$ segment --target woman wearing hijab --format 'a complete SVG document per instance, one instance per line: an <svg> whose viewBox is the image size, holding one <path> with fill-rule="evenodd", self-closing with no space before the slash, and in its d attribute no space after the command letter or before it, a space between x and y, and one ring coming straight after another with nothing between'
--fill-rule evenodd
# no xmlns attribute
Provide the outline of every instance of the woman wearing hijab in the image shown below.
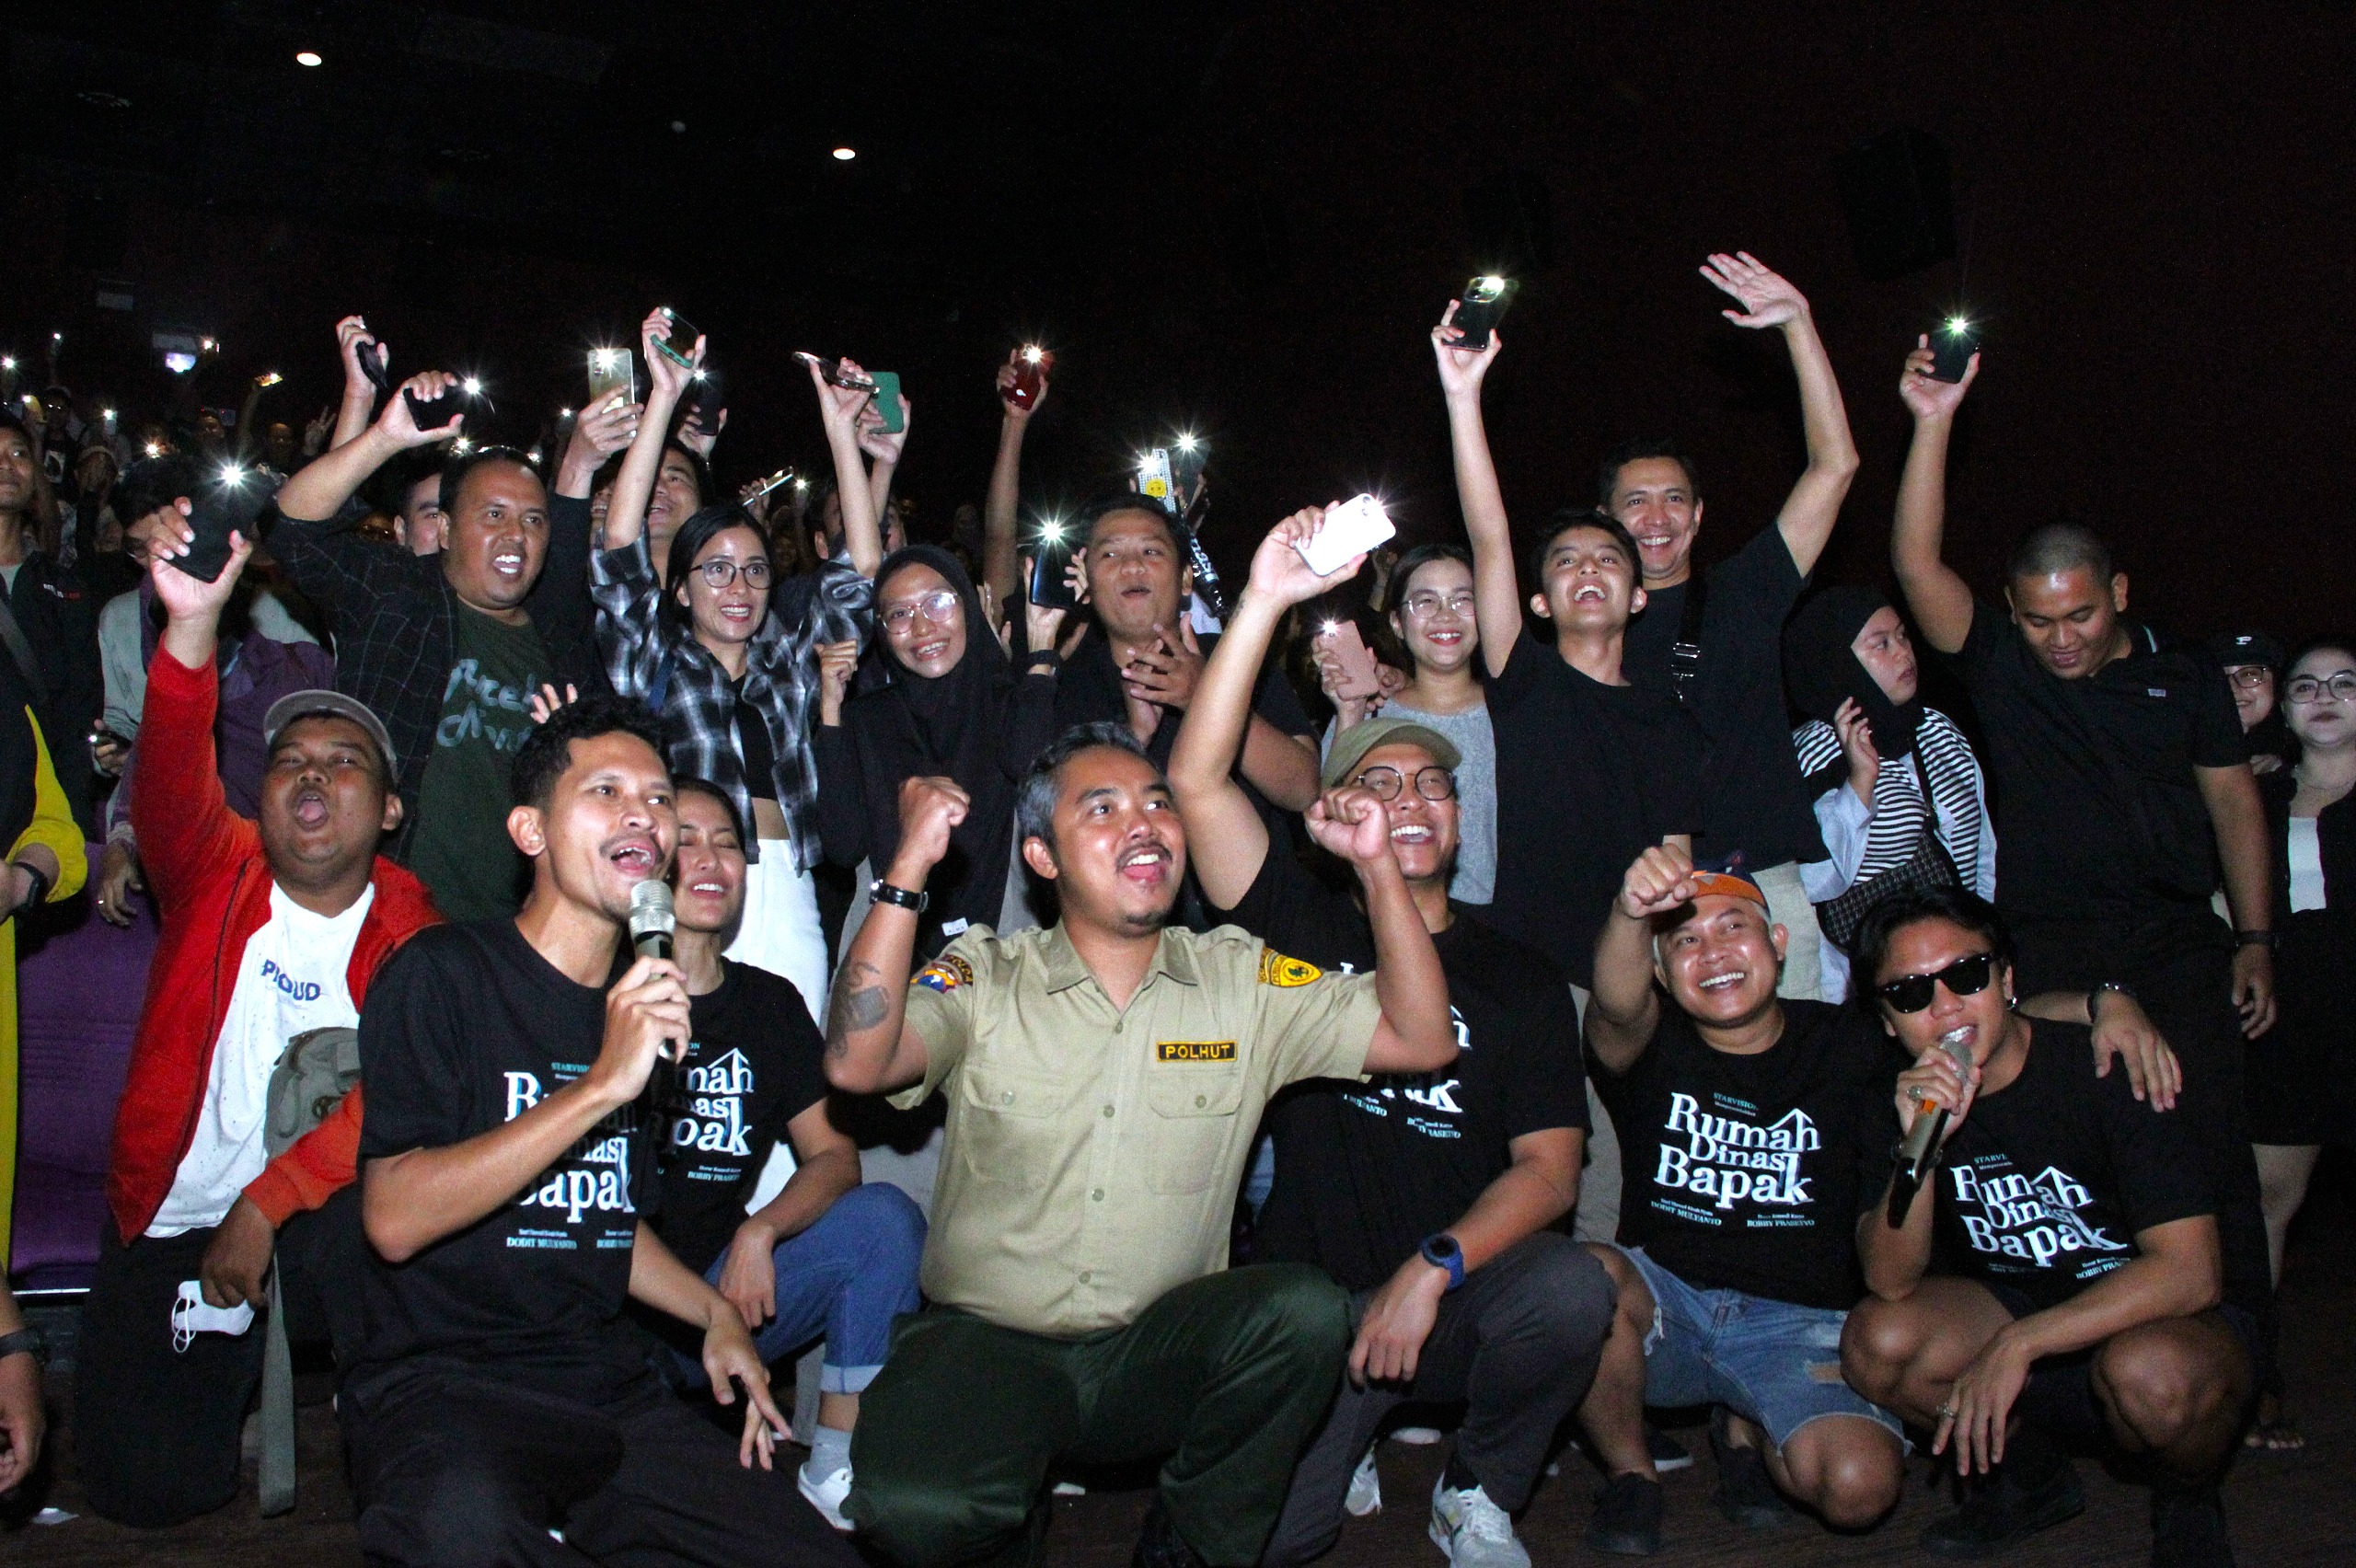
<svg viewBox="0 0 2356 1568"><path fill-rule="evenodd" d="M967 792L972 806L953 833L951 851L928 879L917 947L929 959L972 924L1002 929L1011 858L1015 787L1054 732L1061 609L1026 605L1029 657L1019 677L989 628L975 586L963 566L949 551L920 544L899 549L877 571L876 613L880 632L872 659L883 684L845 700L853 671L848 651L829 650L814 743L818 765L820 825L828 859L838 866L887 865L899 847L899 788L908 777L947 777Z"/></svg>
<svg viewBox="0 0 2356 1568"><path fill-rule="evenodd" d="M1919 699L1917 662L1901 617L1878 589L1840 585L1820 592L1796 609L1782 634L1787 693L1808 721L1793 732L1796 747L1830 859L1802 869L1808 897L1817 905L1826 938L1820 951L1821 996L1837 1000L1847 995L1849 963L1843 946L1876 900L1903 888L1937 882L1993 898L1995 844L1981 771L1968 740L1949 718Z"/></svg>

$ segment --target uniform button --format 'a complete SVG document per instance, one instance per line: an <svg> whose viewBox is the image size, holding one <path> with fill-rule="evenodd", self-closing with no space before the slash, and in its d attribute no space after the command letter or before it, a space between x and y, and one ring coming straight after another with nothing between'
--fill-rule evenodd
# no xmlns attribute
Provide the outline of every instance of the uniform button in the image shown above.
<svg viewBox="0 0 2356 1568"><path fill-rule="evenodd" d="M1104 1197L1104 1190L1101 1187L1091 1189L1091 1201L1102 1202Z"/></svg>
<svg viewBox="0 0 2356 1568"><path fill-rule="evenodd" d="M1083 1270L1078 1274L1078 1282L1085 1286L1092 1282L1092 1271Z"/></svg>
<svg viewBox="0 0 2356 1568"><path fill-rule="evenodd" d="M1102 1108L1102 1114L1106 1118L1112 1118L1115 1113L1114 1105L1108 1103Z"/></svg>
<svg viewBox="0 0 2356 1568"><path fill-rule="evenodd" d="M1012 1090L1002 1091L1001 1098L1001 1103L1010 1105L1013 1103L1016 1097Z"/></svg>
<svg viewBox="0 0 2356 1568"><path fill-rule="evenodd" d="M1198 1094L1195 1100L1195 1105L1198 1108L1204 1108L1207 1104L1207 1096Z"/></svg>

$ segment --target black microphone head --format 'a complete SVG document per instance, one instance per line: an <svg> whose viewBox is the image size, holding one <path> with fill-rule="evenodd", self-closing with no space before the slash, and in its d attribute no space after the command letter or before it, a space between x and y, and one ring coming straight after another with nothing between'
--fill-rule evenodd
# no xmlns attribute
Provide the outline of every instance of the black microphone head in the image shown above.
<svg viewBox="0 0 2356 1568"><path fill-rule="evenodd" d="M659 878L649 878L633 886L628 928L634 942L655 934L668 938L676 928L673 894L666 882Z"/></svg>

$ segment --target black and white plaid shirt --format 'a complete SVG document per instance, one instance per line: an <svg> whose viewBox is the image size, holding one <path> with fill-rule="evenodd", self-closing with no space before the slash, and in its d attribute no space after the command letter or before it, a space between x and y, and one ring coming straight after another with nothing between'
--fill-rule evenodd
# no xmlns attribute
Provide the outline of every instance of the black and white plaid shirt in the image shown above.
<svg viewBox="0 0 2356 1568"><path fill-rule="evenodd" d="M662 688L661 715L674 776L703 778L727 792L748 825L754 813L735 722L740 688L688 630L667 624L658 613L662 594L644 536L627 548L592 553L590 570L598 645L615 691L650 702L658 686ZM751 640L740 697L766 719L774 756L773 794L786 820L797 870L809 870L824 858L816 812L818 775L810 735L819 683L816 647L823 642L866 640L872 625L873 583L846 564L826 562L808 592L793 592L801 579L779 583L773 591L768 613ZM748 861L759 858L756 843L745 844Z"/></svg>

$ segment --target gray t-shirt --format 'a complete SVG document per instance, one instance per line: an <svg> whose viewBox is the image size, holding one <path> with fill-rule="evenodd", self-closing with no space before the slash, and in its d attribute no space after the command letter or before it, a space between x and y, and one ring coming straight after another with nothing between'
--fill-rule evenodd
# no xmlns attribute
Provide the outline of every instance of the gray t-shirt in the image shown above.
<svg viewBox="0 0 2356 1568"><path fill-rule="evenodd" d="M1433 730L1457 745L1461 760L1455 775L1460 803L1460 846L1449 886L1450 898L1466 905L1485 905L1492 902L1496 867L1496 775L1494 733L1485 704L1453 714L1430 713L1394 702L1384 706L1380 717L1412 721ZM1321 745L1321 759L1331 751L1338 721L1329 721Z"/></svg>

